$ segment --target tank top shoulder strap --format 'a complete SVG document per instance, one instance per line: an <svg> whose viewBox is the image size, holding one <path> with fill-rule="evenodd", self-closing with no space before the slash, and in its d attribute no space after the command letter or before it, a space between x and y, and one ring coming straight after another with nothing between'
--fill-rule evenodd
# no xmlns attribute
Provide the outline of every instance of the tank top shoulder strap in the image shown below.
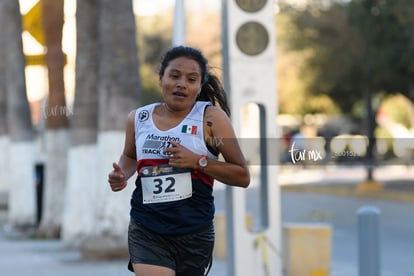
<svg viewBox="0 0 414 276"><path fill-rule="evenodd" d="M212 105L211 102L205 101L197 101L194 106L190 113L187 117L190 118L202 118L204 117L204 113L207 106L211 106Z"/></svg>

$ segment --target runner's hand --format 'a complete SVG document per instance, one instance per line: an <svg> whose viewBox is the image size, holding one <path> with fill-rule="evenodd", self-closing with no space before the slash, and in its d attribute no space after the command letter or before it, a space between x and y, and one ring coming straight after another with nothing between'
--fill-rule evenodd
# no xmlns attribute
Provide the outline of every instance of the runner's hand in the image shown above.
<svg viewBox="0 0 414 276"><path fill-rule="evenodd" d="M198 169L197 168L197 162L201 155L198 155L178 143L171 141L171 143L173 146L166 149L163 151L168 155L169 159L169 165L173 167L182 168Z"/></svg>
<svg viewBox="0 0 414 276"><path fill-rule="evenodd" d="M116 192L120 191L126 187L127 183L127 182L125 178L125 173L122 169L118 164L114 162L113 165L113 169L114 169L108 176L108 181L112 190L112 191Z"/></svg>

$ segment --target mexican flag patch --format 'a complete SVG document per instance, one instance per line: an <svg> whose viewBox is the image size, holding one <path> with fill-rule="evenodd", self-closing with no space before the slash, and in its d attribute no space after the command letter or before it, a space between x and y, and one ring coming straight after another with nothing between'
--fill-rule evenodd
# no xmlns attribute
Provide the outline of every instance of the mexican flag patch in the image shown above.
<svg viewBox="0 0 414 276"><path fill-rule="evenodd" d="M184 133L195 135L196 135L197 131L197 126L185 125L183 125L182 130L181 132Z"/></svg>

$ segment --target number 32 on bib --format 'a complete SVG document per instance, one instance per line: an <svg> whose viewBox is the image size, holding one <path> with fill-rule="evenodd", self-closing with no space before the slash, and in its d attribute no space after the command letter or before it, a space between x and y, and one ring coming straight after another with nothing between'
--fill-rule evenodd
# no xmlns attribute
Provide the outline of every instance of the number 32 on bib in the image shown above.
<svg viewBox="0 0 414 276"><path fill-rule="evenodd" d="M149 167L143 167L140 171L142 188L143 198L143 204L156 203L168 202L182 200L192 196L192 188L191 175L188 170L181 170L175 169L169 166L153 166Z"/></svg>

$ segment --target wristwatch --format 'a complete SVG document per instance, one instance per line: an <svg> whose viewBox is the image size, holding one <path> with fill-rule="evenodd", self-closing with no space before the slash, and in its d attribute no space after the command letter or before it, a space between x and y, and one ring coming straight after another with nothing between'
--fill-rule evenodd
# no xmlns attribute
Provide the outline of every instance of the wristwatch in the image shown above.
<svg viewBox="0 0 414 276"><path fill-rule="evenodd" d="M200 159L198 161L198 168L199 170L205 168L207 166L208 162L207 156L206 155L202 155Z"/></svg>

